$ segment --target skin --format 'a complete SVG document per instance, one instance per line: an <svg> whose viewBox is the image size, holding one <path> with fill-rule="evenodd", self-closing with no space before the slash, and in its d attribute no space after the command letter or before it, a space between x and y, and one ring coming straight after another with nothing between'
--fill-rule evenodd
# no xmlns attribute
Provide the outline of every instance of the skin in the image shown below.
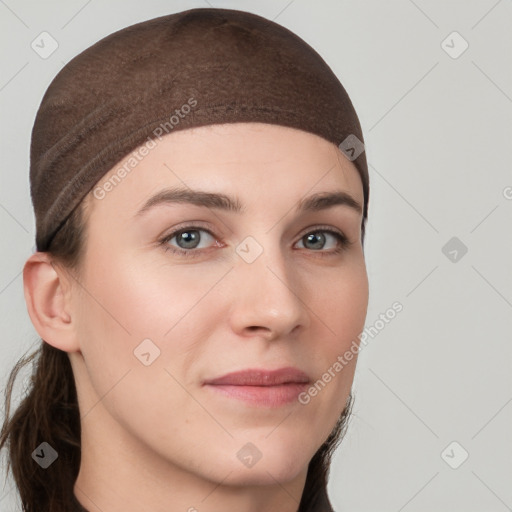
<svg viewBox="0 0 512 512"><path fill-rule="evenodd" d="M298 215L293 210L301 199L314 193L343 190L363 205L362 183L354 165L331 143L315 135L287 127L255 123L236 123L183 130L164 136L142 161L102 199L87 195L87 239L85 256L79 275L53 263L47 253L32 254L24 268L26 306L37 331L46 342L68 353L75 376L82 422L82 457L80 471L74 490L79 501L90 511L138 511L297 511L305 482L308 463L333 429L349 397L357 359L356 355L306 406L297 401L275 408L258 407L217 393L202 385L203 380L246 368L299 367L316 382L350 346L363 329L368 303L368 281L360 234L362 214L344 205ZM159 205L134 218L147 199L162 188L179 186L237 196L245 208L243 214L180 203ZM196 250L180 236L166 242L168 247L196 252L196 258L166 252L160 240L178 228L199 223L200 231ZM332 251L340 244L334 236L324 231L325 241L308 241L306 235L317 232L320 226L342 231L352 243L337 254ZM235 248L248 236L253 237L264 251L250 264L240 257ZM149 366L143 365L133 352L148 337L160 350L160 354ZM263 454L255 465L246 468L236 454L249 441ZM130 154L99 181L100 187L130 158Z"/></svg>

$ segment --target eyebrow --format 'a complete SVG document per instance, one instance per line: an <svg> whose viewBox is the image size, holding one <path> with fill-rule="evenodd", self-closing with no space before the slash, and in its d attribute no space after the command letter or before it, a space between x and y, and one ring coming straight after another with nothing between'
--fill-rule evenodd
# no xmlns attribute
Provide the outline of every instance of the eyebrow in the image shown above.
<svg viewBox="0 0 512 512"><path fill-rule="evenodd" d="M197 206L237 213L242 213L246 210L238 197L234 197L221 193L217 193L194 190L187 188L176 187L164 189L160 191L148 199L135 215L135 217L140 217L155 206L164 204L185 203L191 204ZM361 214L363 211L361 204L345 191L334 191L314 194L300 200L295 210L296 213L321 211L339 205L347 206Z"/></svg>

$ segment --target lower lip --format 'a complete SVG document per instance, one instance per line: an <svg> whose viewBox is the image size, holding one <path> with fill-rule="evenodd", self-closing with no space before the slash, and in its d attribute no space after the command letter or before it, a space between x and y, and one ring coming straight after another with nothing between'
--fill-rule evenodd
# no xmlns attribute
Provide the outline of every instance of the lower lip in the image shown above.
<svg viewBox="0 0 512 512"><path fill-rule="evenodd" d="M226 385L206 385L210 388L229 397L245 401L254 405L272 408L279 407L290 403L296 400L299 394L307 388L308 384L298 383L289 383L281 385L267 386Z"/></svg>

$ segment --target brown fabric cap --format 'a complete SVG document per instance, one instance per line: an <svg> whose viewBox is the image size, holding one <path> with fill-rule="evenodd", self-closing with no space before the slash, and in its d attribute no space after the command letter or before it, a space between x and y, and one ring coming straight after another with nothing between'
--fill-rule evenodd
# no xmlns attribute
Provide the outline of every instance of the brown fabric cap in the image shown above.
<svg viewBox="0 0 512 512"><path fill-rule="evenodd" d="M262 122L292 127L316 134L339 146L350 135L364 141L358 117L344 88L327 64L312 47L286 28L255 14L229 9L197 8L157 18L127 27L104 38L75 57L60 71L47 89L37 113L32 133L30 164L31 193L36 219L36 246L39 251L46 251L53 237L74 209L104 175L129 153L144 143L177 130L206 125L234 122ZM366 156L363 150L353 161L361 176L364 193L363 237L368 205L369 183Z"/></svg>

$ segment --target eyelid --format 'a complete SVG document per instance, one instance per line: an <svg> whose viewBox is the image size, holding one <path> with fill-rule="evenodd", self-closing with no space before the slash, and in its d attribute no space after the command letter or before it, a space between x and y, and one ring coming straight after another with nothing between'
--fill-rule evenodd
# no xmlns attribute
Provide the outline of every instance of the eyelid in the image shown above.
<svg viewBox="0 0 512 512"><path fill-rule="evenodd" d="M214 236L215 236L210 225L201 221L187 221L189 222L184 222L175 226L171 229L167 235L162 235L158 238L164 238L171 237L181 231L188 229L192 229L199 228L203 230L207 231Z"/></svg>
<svg viewBox="0 0 512 512"><path fill-rule="evenodd" d="M334 232L342 236L345 236L344 232L340 230L340 229L330 225L322 225L314 224L308 227L307 227L303 230L299 236L299 238L301 238L307 234L317 232L317 231L321 231Z"/></svg>

